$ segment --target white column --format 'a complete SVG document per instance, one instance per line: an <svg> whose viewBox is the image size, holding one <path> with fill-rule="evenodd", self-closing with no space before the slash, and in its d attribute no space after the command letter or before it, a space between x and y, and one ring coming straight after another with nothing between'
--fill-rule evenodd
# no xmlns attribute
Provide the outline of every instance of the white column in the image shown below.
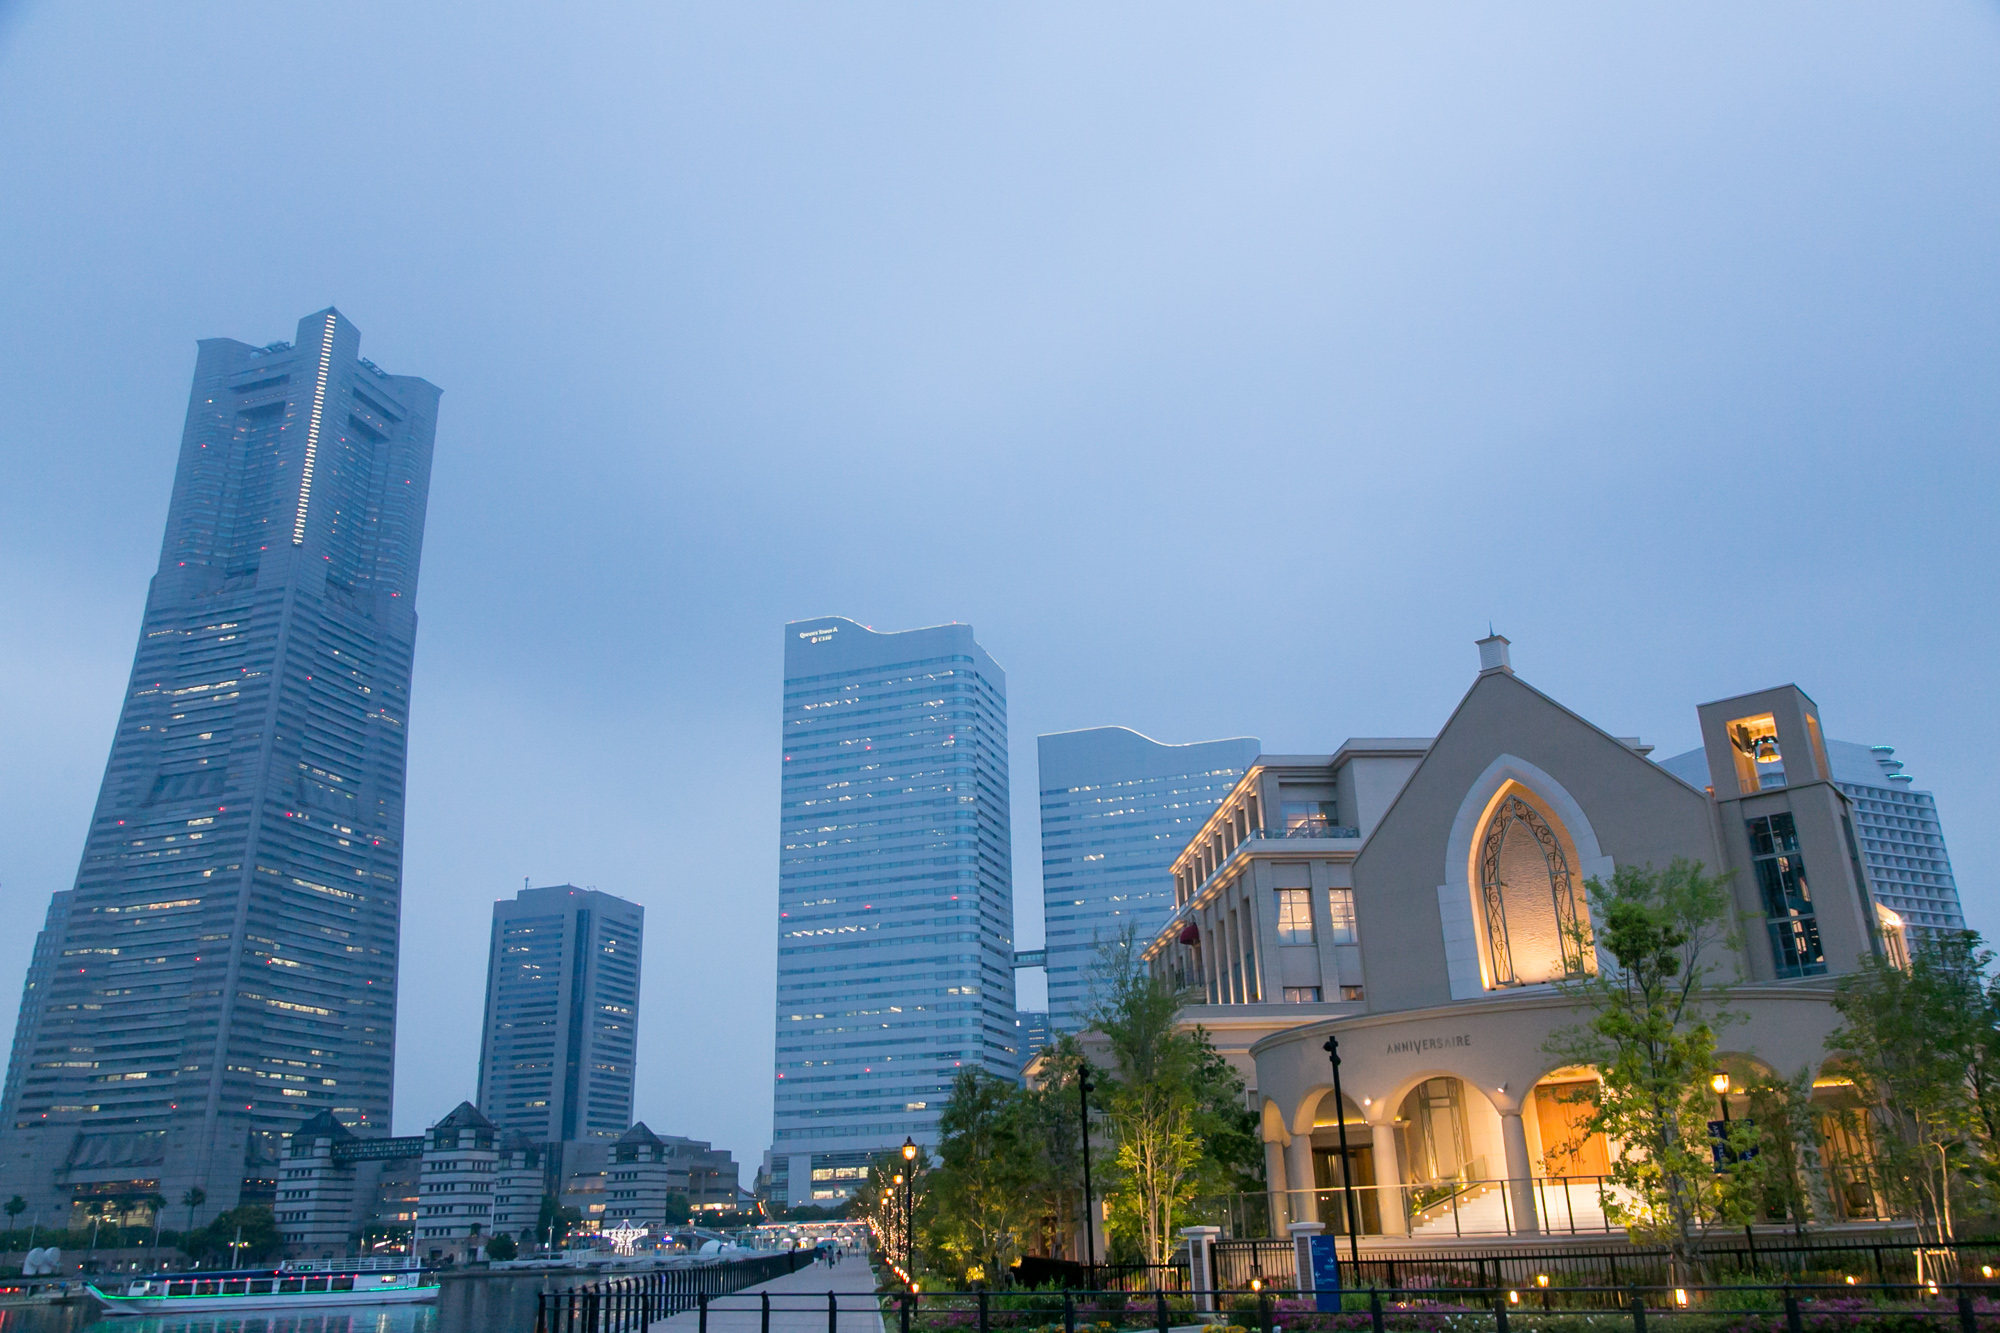
<svg viewBox="0 0 2000 1333"><path fill-rule="evenodd" d="M1539 1235L1540 1231L1536 1211L1529 1153L1522 1114L1518 1110L1500 1112L1513 1232L1522 1235Z"/></svg>
<svg viewBox="0 0 2000 1333"><path fill-rule="evenodd" d="M1210 1313L1215 1307L1212 1284L1211 1249L1213 1241L1221 1235L1221 1228L1216 1226L1194 1226L1180 1230L1188 1245L1190 1268L1190 1284L1196 1310Z"/></svg>
<svg viewBox="0 0 2000 1333"><path fill-rule="evenodd" d="M1274 1235L1279 1233L1285 1224L1295 1216L1288 1193L1287 1167L1283 1145L1275 1141L1266 1140L1264 1144L1270 1223Z"/></svg>
<svg viewBox="0 0 2000 1333"><path fill-rule="evenodd" d="M1301 1293L1317 1293L1312 1266L1310 1243L1312 1237L1323 1233L1324 1225L1314 1221L1301 1221L1290 1223L1288 1230L1294 1245L1296 1274L1293 1286Z"/></svg>
<svg viewBox="0 0 2000 1333"><path fill-rule="evenodd" d="M1371 1124L1373 1143L1373 1160L1383 1235L1406 1235L1407 1226L1396 1130L1392 1123L1377 1122Z"/></svg>
<svg viewBox="0 0 2000 1333"><path fill-rule="evenodd" d="M1292 1219L1302 1222L1319 1222L1311 1131L1294 1134L1285 1151L1288 1198Z"/></svg>

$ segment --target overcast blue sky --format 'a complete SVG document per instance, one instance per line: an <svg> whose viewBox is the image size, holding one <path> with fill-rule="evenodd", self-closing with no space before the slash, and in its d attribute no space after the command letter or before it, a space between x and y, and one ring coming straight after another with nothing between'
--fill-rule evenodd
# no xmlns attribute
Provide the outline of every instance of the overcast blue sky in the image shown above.
<svg viewBox="0 0 2000 1333"><path fill-rule="evenodd" d="M2000 932L2000 711L1994 707L1996 428L2000 428L2000 10L1973 3L1731 4L470 5L53 3L0 6L0 680L0 1027L6 1026L47 895L73 878L157 553L197 338L288 339L298 317L333 302L362 329L364 355L444 388L425 558L411 744L397 1123L410 1133L474 1092L488 903L529 879L597 885L649 908L638 1111L656 1130L716 1139L750 1167L769 1142L781 623L831 613L888 629L967 620L1010 675L1019 937L1040 940L1033 736L1115 722L1173 742L1252 733L1276 751L1330 750L1346 735L1431 733L1470 683L1488 620L1512 638L1519 673L1600 724L1675 752L1694 746L1696 703L1789 680L1815 697L1833 737L1891 745L1938 800L1973 924Z"/></svg>

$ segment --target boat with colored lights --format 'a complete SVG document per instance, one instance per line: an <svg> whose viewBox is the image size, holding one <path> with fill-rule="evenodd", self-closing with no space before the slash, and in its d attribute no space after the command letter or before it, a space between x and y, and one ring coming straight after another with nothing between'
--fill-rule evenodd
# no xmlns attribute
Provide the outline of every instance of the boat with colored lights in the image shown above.
<svg viewBox="0 0 2000 1333"><path fill-rule="evenodd" d="M440 1287L435 1274L424 1271L416 1260L400 1257L287 1263L275 1268L137 1275L119 1291L106 1291L94 1282L86 1285L90 1294L114 1316L171 1313L216 1313L236 1311L394 1305L435 1301Z"/></svg>

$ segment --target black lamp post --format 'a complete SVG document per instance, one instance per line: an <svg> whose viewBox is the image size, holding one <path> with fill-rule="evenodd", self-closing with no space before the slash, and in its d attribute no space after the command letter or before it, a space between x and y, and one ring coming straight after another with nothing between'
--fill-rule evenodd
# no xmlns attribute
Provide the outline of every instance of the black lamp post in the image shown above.
<svg viewBox="0 0 2000 1333"><path fill-rule="evenodd" d="M1094 1089L1088 1078L1088 1066L1080 1063L1078 1073L1080 1108L1084 1206L1084 1226L1086 1246L1087 1266L1091 1273L1090 1280L1095 1283L1094 1222L1089 1141L1088 1096Z"/></svg>
<svg viewBox="0 0 2000 1333"><path fill-rule="evenodd" d="M1330 1033L1323 1048L1328 1053L1332 1071L1338 1121L1338 1138L1341 1155L1341 1173L1344 1192L1347 1227L1350 1239L1350 1261L1358 1273L1358 1218L1351 1175L1351 1166L1345 1120L1345 1101L1341 1081L1341 1066L1337 1036Z"/></svg>
<svg viewBox="0 0 2000 1333"><path fill-rule="evenodd" d="M901 1150L906 1164L904 1175L904 1265L906 1275L913 1275L913 1244L914 1240L913 1191L914 1163L918 1150L912 1138L908 1136Z"/></svg>
<svg viewBox="0 0 2000 1333"><path fill-rule="evenodd" d="M1731 1083L1730 1074L1719 1071L1711 1077L1710 1084L1718 1099L1723 1127L1721 1159L1725 1162L1734 1161L1734 1155L1729 1146L1731 1116L1728 1099ZM1753 1228L1746 1220L1745 1231L1749 1262L1754 1272L1756 1256Z"/></svg>

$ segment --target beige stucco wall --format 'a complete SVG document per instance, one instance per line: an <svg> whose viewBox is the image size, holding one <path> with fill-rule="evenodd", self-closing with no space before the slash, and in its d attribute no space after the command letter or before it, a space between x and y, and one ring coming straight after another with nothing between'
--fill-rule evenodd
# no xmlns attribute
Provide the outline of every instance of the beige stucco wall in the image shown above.
<svg viewBox="0 0 2000 1333"><path fill-rule="evenodd" d="M1565 815L1566 832L1616 864L1665 866L1677 855L1701 860L1712 868L1721 863L1707 797L1504 671L1482 673L1355 861L1353 873L1370 1010L1419 1009L1452 1001L1445 926L1439 907L1439 886L1465 883L1470 839L1463 815L1490 796L1497 765L1510 758L1551 778L1583 812L1586 828ZM1573 870L1580 881L1602 869L1586 854Z"/></svg>
<svg viewBox="0 0 2000 1333"><path fill-rule="evenodd" d="M1309 1132L1321 1099L1332 1091L1331 1070L1323 1045L1330 1033L1339 1035L1344 1093L1372 1123L1389 1123L1406 1094L1422 1080L1442 1075L1458 1077L1502 1114L1518 1113L1533 1085L1561 1064L1544 1049L1551 1035L1588 1017L1570 998L1545 992L1513 995L1410 1012L1331 1020L1300 1026L1266 1037L1250 1048L1258 1093L1267 1105L1263 1120L1267 1138L1281 1125L1285 1135ZM1773 983L1739 987L1727 996L1727 1008L1744 1016L1720 1032L1721 1055L1750 1057L1788 1076L1806 1064L1816 1070L1824 1058L1825 1040L1838 1020L1827 984Z"/></svg>

